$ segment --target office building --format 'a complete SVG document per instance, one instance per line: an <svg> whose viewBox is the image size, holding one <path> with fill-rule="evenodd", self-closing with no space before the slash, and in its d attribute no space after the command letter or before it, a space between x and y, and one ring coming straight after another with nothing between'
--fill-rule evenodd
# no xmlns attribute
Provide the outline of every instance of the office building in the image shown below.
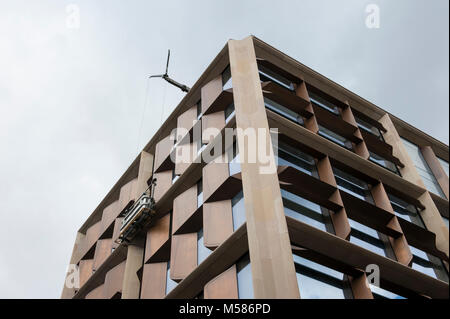
<svg viewBox="0 0 450 319"><path fill-rule="evenodd" d="M80 286L72 288L64 285L62 298L343 298L449 298L448 260L449 250L448 210L449 204L449 153L448 146L321 75L255 37L251 36L242 40L230 40L219 53L157 132L78 231L70 263L79 269ZM150 217L129 243L117 243L123 218L155 178L153 194L155 206ZM227 139L229 129L259 132L255 141L251 135L239 134ZM272 169L258 155L255 161L250 160L254 154L263 152L276 167ZM206 161L204 154L212 154L215 161ZM181 154L188 154L187 159L179 160Z"/></svg>

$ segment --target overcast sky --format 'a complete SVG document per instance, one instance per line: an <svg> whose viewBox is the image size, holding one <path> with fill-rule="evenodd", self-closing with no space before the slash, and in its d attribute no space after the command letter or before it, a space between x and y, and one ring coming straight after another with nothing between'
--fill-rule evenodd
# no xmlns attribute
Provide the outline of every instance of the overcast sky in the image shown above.
<svg viewBox="0 0 450 319"><path fill-rule="evenodd" d="M383 1L342 0L318 1L294 0L220 1L44 1L0 0L0 215L2 222L2 243L0 251L0 298L59 298L77 230L114 184L156 130L183 97L183 93L159 80L150 81L147 108L144 112L147 75L163 71L168 47L172 53L170 75L177 80L191 86L229 39L240 39L253 34L299 61L438 139L448 144L449 84L448 0L418 1L409 0ZM380 29L366 28L366 4L375 3L380 7ZM79 8L80 28L75 28L65 9L72 2ZM143 128L139 128L144 113Z"/></svg>

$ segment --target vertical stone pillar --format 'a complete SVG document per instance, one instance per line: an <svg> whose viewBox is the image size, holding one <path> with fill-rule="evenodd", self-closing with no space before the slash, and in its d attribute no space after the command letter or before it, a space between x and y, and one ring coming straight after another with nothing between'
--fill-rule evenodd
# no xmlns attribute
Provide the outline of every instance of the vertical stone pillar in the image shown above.
<svg viewBox="0 0 450 319"><path fill-rule="evenodd" d="M256 163L249 163L248 158L249 150L254 151L255 145L251 145L248 139L238 135L238 142L241 160L243 188L247 222L247 227L254 293L255 298L300 298L287 226L284 211L277 173L261 174L261 167L268 167L256 155ZM255 52L252 38L248 37L242 40L232 40L228 42L233 85L234 105L235 103L237 129L265 129L265 145L267 150L272 147L267 118L258 71ZM261 145L256 144L256 152L262 151Z"/></svg>

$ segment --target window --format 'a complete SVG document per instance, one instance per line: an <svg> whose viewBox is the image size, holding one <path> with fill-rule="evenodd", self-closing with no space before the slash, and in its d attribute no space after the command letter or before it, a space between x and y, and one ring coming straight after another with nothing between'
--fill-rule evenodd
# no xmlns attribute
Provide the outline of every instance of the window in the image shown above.
<svg viewBox="0 0 450 319"><path fill-rule="evenodd" d="M231 148L227 151L227 155L229 160L229 165L228 163L229 168L229 172L230 176L232 176L236 174L241 172L240 158L237 146L237 143L234 143L232 148Z"/></svg>
<svg viewBox="0 0 450 319"><path fill-rule="evenodd" d="M258 65L259 70L260 80L263 82L271 81L289 90L294 91L294 86L292 82L284 77L280 75L261 65Z"/></svg>
<svg viewBox="0 0 450 319"><path fill-rule="evenodd" d="M392 207L395 213L398 217L406 220L419 226L423 228L425 228L425 227L417 209L414 205L410 204L403 200L393 195L389 194L388 195L389 199Z"/></svg>
<svg viewBox="0 0 450 319"><path fill-rule="evenodd" d="M198 155L206 148L207 144L202 141L201 137L199 137L199 139L197 141L197 155Z"/></svg>
<svg viewBox="0 0 450 319"><path fill-rule="evenodd" d="M245 209L243 194L243 191L240 191L232 200L232 207L233 225L233 229L236 230L243 224L244 224L246 220Z"/></svg>
<svg viewBox="0 0 450 319"><path fill-rule="evenodd" d="M319 129L318 134L323 137L345 148L349 150L352 150L352 143L344 137L324 127L319 124Z"/></svg>
<svg viewBox="0 0 450 319"><path fill-rule="evenodd" d="M380 166L381 166L394 173L398 175L400 175L400 173L396 165L392 162L388 160L387 160L380 156L370 151L369 152L370 155L369 160L375 163Z"/></svg>
<svg viewBox="0 0 450 319"><path fill-rule="evenodd" d="M293 257L297 275L297 280L301 297L303 299L345 299L344 288L343 274L339 272L296 255L293 255Z"/></svg>
<svg viewBox="0 0 450 319"><path fill-rule="evenodd" d="M328 216L323 216L321 206L307 200L301 197L282 189L281 194L283 199L284 209L285 215L305 223L319 229L323 231L327 231L327 224L330 225Z"/></svg>
<svg viewBox="0 0 450 319"><path fill-rule="evenodd" d="M166 295L170 293L178 284L178 283L170 278L170 261L168 261L167 264L166 281Z"/></svg>
<svg viewBox="0 0 450 319"><path fill-rule="evenodd" d="M442 167L447 175L448 178L449 176L449 163L446 161L440 158L438 158L438 160L440 163Z"/></svg>
<svg viewBox="0 0 450 319"><path fill-rule="evenodd" d="M334 114L335 115L339 115L339 110L337 106L331 102L321 97L313 92L309 92L309 96L310 100L313 104L326 110Z"/></svg>
<svg viewBox="0 0 450 319"><path fill-rule="evenodd" d="M200 120L202 116L202 106L201 101L200 99L197 103L197 120Z"/></svg>
<svg viewBox="0 0 450 319"><path fill-rule="evenodd" d="M203 229L201 229L197 234L197 265L199 265L210 255L211 251L211 250L204 245L204 238Z"/></svg>
<svg viewBox="0 0 450 319"><path fill-rule="evenodd" d="M333 166L333 170L338 187L338 188L359 198L373 203L371 193L369 189L369 185L365 182L353 176L334 167Z"/></svg>
<svg viewBox="0 0 450 319"><path fill-rule="evenodd" d="M447 228L449 228L449 218L448 218L444 216L441 217L443 218L445 225L446 223Z"/></svg>
<svg viewBox="0 0 450 319"><path fill-rule="evenodd" d="M441 260L438 258L428 254L421 250L414 247L410 246L410 249L413 255L412 268L418 271L434 278L442 280L448 282L449 278L447 273L443 265Z"/></svg>
<svg viewBox="0 0 450 319"><path fill-rule="evenodd" d="M405 299L405 298L401 296L384 289L371 284L369 285L373 295L374 299Z"/></svg>
<svg viewBox="0 0 450 319"><path fill-rule="evenodd" d="M225 123L228 123L235 114L235 108L234 103L229 104L225 110Z"/></svg>
<svg viewBox="0 0 450 319"><path fill-rule="evenodd" d="M223 72L222 75L222 80L223 90L226 90L232 88L232 85L231 70L229 65Z"/></svg>
<svg viewBox="0 0 450 319"><path fill-rule="evenodd" d="M264 98L265 107L270 110L292 121L301 125L305 125L302 117L297 113L273 101L267 98Z"/></svg>
<svg viewBox="0 0 450 319"><path fill-rule="evenodd" d="M200 180L197 184L197 207L200 207L203 203L203 193L202 184L202 180Z"/></svg>
<svg viewBox="0 0 450 319"><path fill-rule="evenodd" d="M429 191L434 193L444 198L446 198L440 187L435 177L424 158L418 146L412 143L407 140L402 138L403 143L416 168L424 183L426 187Z"/></svg>
<svg viewBox="0 0 450 319"><path fill-rule="evenodd" d="M172 170L172 184L176 182L176 181L179 177L180 176L175 174L175 170Z"/></svg>
<svg viewBox="0 0 450 319"><path fill-rule="evenodd" d="M350 242L355 244L370 251L383 256L388 257L386 251L386 247L383 241L380 237L380 234L375 230L357 222L349 218L349 222L351 227Z"/></svg>
<svg viewBox="0 0 450 319"><path fill-rule="evenodd" d="M379 140L384 141L381 131L376 127L369 123L355 116L355 120L359 128L371 134L376 136Z"/></svg>
<svg viewBox="0 0 450 319"><path fill-rule="evenodd" d="M238 295L239 299L254 299L253 285L251 267L250 262L249 255L248 253L242 257L236 264L237 268Z"/></svg>
<svg viewBox="0 0 450 319"><path fill-rule="evenodd" d="M317 176L317 172L314 159L313 157L287 144L280 141L278 145L278 157L276 157L277 165L282 166L290 166L295 168L309 175Z"/></svg>

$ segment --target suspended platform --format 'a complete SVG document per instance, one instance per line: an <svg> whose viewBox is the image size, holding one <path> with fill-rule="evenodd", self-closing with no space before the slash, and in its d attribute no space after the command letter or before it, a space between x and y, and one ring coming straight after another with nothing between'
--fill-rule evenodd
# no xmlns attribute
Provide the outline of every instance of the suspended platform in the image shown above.
<svg viewBox="0 0 450 319"><path fill-rule="evenodd" d="M155 202L153 196L153 191L156 180L153 180L150 186L129 208L125 210L123 214L124 216L120 230L119 238L116 241L116 243L130 243L137 233L146 225L147 225L151 218L155 213Z"/></svg>

